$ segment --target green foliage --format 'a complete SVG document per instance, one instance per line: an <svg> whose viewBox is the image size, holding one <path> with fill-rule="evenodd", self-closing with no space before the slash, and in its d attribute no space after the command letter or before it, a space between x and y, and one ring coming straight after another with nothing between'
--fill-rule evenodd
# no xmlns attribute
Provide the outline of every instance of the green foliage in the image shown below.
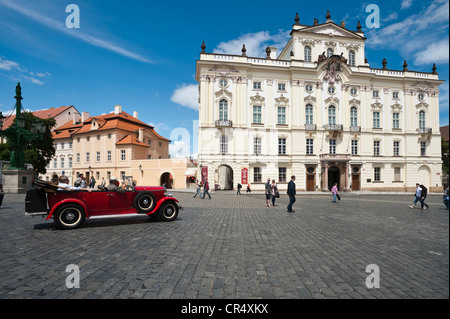
<svg viewBox="0 0 450 319"><path fill-rule="evenodd" d="M449 173L449 142L442 138L442 144L441 142L442 152L442 162L443 160L442 168L443 172L448 175Z"/></svg>

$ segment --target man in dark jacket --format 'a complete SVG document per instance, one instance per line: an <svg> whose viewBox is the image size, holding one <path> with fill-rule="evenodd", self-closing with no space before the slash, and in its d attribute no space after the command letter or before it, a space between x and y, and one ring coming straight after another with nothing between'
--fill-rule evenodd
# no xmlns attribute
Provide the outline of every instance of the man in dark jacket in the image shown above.
<svg viewBox="0 0 450 319"><path fill-rule="evenodd" d="M421 189L422 187L421 197L422 201L421 202L421 206L422 210L424 210L426 205L426 209L430 208L429 207L429 205L425 203L425 200L427 196L427 189L424 185L420 185Z"/></svg>
<svg viewBox="0 0 450 319"><path fill-rule="evenodd" d="M292 210L292 206L296 200L295 197L296 193L295 182L294 184L295 178L295 176L293 176L292 175L291 180L288 184L288 188L287 193L289 196L290 201L287 207L288 212L296 212Z"/></svg>

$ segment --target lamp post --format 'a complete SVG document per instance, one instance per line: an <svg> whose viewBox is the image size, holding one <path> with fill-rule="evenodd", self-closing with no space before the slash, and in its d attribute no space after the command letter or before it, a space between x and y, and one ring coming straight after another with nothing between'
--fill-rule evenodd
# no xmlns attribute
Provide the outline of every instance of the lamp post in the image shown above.
<svg viewBox="0 0 450 319"><path fill-rule="evenodd" d="M6 137L12 150L10 160L11 165L9 169L26 170L25 165L25 157L24 152L25 148L30 142L42 139L46 129L45 125L39 120L35 120L29 129L25 128L25 119L22 113L22 106L21 101L22 99L20 82L16 87L16 94L14 98L16 99L15 109L16 113L15 123L5 130L3 130L3 120L6 118L0 113L0 137Z"/></svg>

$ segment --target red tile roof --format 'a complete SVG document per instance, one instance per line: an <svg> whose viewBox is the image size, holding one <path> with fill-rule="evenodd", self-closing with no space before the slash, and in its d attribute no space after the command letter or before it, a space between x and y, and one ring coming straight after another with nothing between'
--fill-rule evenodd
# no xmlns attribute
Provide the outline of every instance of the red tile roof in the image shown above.
<svg viewBox="0 0 450 319"><path fill-rule="evenodd" d="M41 110L32 112L35 116L40 118L42 119L53 118L57 116L73 106L60 106L62 107L54 108L50 108L45 110ZM6 129L13 123L16 116L14 115L10 115L5 118L3 129Z"/></svg>
<svg viewBox="0 0 450 319"><path fill-rule="evenodd" d="M449 141L449 125L441 127L440 128L441 136L447 141Z"/></svg>

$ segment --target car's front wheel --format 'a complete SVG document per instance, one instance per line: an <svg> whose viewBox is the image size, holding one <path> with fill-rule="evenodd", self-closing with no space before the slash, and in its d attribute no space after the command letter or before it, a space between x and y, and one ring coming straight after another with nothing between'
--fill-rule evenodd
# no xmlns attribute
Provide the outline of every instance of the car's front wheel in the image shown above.
<svg viewBox="0 0 450 319"><path fill-rule="evenodd" d="M84 223L86 216L84 209L80 206L76 204L68 204L58 208L54 216L54 220L58 229L75 229L79 227Z"/></svg>
<svg viewBox="0 0 450 319"><path fill-rule="evenodd" d="M165 203L160 209L158 216L161 221L165 221L167 222L175 220L177 218L179 211L178 205L174 202L172 201L168 201L170 202Z"/></svg>

